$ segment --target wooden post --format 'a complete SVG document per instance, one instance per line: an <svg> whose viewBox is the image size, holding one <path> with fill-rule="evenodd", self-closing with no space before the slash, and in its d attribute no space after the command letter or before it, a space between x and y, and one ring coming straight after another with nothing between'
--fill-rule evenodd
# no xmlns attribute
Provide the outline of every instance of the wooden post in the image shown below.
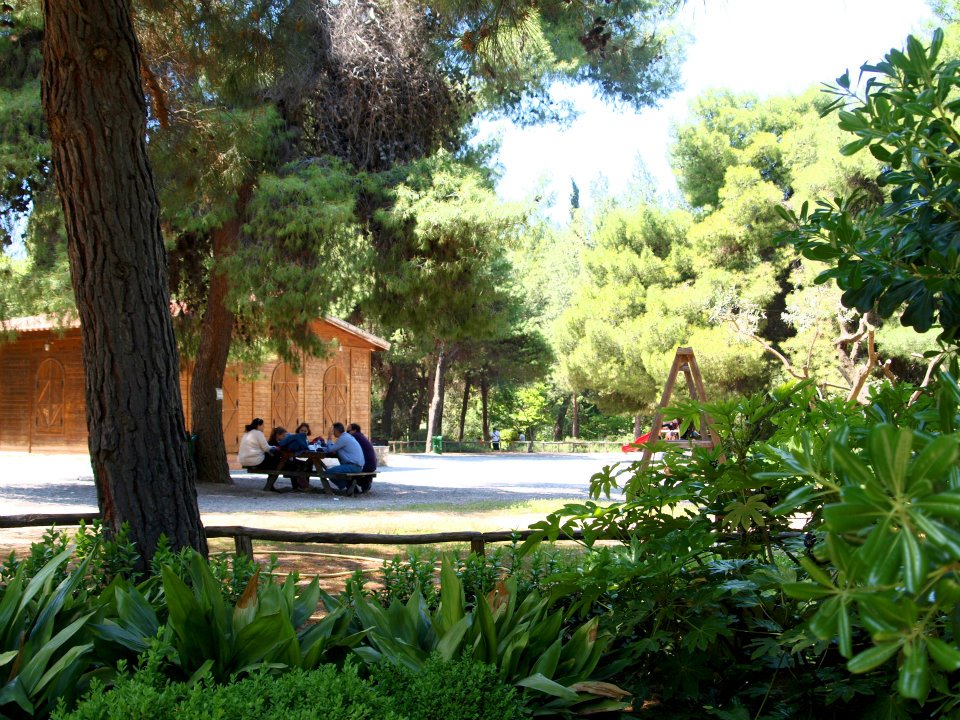
<svg viewBox="0 0 960 720"><path fill-rule="evenodd" d="M471 552L475 554L479 557L483 557L485 554L485 542L482 534L471 538L470 542Z"/></svg>
<svg viewBox="0 0 960 720"><path fill-rule="evenodd" d="M253 560L253 553L252 538L248 535L238 534L234 536L235 542L235 549L238 556L243 555Z"/></svg>
<svg viewBox="0 0 960 720"><path fill-rule="evenodd" d="M663 419L663 411L669 404L678 374L683 372L691 399L704 403L707 399L701 374L692 348L682 346L676 350L675 357L665 385L661 400L654 415L650 436L645 444L641 461L641 468L647 468L653 453L653 445L660 437ZM704 412L701 418L701 432L708 440L695 444L713 447L719 446L719 438L712 426L713 422L710 416Z"/></svg>

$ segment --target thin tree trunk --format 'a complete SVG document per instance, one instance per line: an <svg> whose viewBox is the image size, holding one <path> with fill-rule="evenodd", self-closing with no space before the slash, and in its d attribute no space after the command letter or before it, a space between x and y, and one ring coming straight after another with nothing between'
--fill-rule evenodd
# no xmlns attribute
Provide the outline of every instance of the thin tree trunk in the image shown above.
<svg viewBox="0 0 960 720"><path fill-rule="evenodd" d="M481 410L482 420L482 426L483 440L485 443L490 441L489 420L488 412L489 386L486 374L482 373L480 377Z"/></svg>
<svg viewBox="0 0 960 720"><path fill-rule="evenodd" d="M564 437L564 430L566 415L570 402L570 396L566 396L561 403L554 425L553 436L553 441L561 441Z"/></svg>
<svg viewBox="0 0 960 720"><path fill-rule="evenodd" d="M384 371L389 373L389 378L383 400L380 433L384 440L389 440L393 439L393 416L399 390L399 386L398 371L396 365L392 363L384 363Z"/></svg>
<svg viewBox="0 0 960 720"><path fill-rule="evenodd" d="M577 393L573 393L571 403L572 411L571 434L572 438L577 439L580 437L579 406L579 401Z"/></svg>
<svg viewBox="0 0 960 720"><path fill-rule="evenodd" d="M471 386L471 382L472 378L470 373L466 373L464 381L464 387L462 403L459 421L458 434L458 441L462 443L464 439L465 428L465 424L468 408Z"/></svg>
<svg viewBox="0 0 960 720"><path fill-rule="evenodd" d="M236 215L213 232L212 245L215 267L211 277L206 306L201 324L200 342L193 370L190 390L192 431L197 437L194 456L198 482L232 484L223 435L223 420L222 401L217 399L216 390L222 386L227 364L235 317L226 304L230 281L224 272L216 272L216 264L231 255L236 248L251 189L247 184L241 188L235 209Z"/></svg>
<svg viewBox="0 0 960 720"><path fill-rule="evenodd" d="M419 430L427 406L428 394L431 380L430 375L424 376L418 373L417 380L417 389L414 403L411 409L410 415L409 434L414 437Z"/></svg>
<svg viewBox="0 0 960 720"><path fill-rule="evenodd" d="M179 382L179 365L170 312L165 250L160 231L158 202L145 144L146 109L139 71L139 50L126 0L89 0L85 2L44 1L42 97L52 143L52 161L64 213L72 283L81 322L90 457L98 493L98 503L106 530L115 533L127 522L145 568L164 534L174 549L189 546L205 554L207 546L199 514L193 472L188 458Z"/></svg>
<svg viewBox="0 0 960 720"><path fill-rule="evenodd" d="M442 434L442 427L445 393L445 385L446 375L451 362L457 353L457 347L447 348L441 346L437 353L435 368L433 374L433 382L428 416L426 446L426 453L431 451L431 438Z"/></svg>
<svg viewBox="0 0 960 720"><path fill-rule="evenodd" d="M643 432L643 427L642 423L644 418L638 413L634 418L634 438L639 437Z"/></svg>

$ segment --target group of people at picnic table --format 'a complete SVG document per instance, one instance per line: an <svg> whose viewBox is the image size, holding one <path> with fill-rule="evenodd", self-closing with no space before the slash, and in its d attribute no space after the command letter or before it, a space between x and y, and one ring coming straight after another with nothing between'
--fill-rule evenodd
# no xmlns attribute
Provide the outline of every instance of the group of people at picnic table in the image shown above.
<svg viewBox="0 0 960 720"><path fill-rule="evenodd" d="M329 467L321 465L322 475L343 491L349 484L347 475L359 473L374 473L377 468L376 452L371 442L361 431L361 427L355 422L345 427L343 423L336 422L331 425L330 432L326 440L321 436L309 439L312 434L308 423L301 423L292 434L280 426L273 428L268 440L263 431L264 423L263 418L255 418L246 427L239 446L238 457L239 464L250 471L259 472L273 470L302 472L312 470L313 461L296 457L306 454L317 457L336 458L340 464ZM309 477L287 474L295 491L309 489Z"/></svg>

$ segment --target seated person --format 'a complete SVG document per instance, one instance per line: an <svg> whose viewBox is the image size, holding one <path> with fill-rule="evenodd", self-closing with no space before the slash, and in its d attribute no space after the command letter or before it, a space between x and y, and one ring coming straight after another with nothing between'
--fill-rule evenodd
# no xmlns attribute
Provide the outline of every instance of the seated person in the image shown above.
<svg viewBox="0 0 960 720"><path fill-rule="evenodd" d="M367 473L377 472L377 461L376 452L372 444L368 438L362 434L360 426L356 423L350 423L347 428L348 433L352 435L358 442L363 453L364 460L362 472Z"/></svg>
<svg viewBox="0 0 960 720"><path fill-rule="evenodd" d="M309 443L307 435L299 430L294 433L286 433L284 437L278 441L278 448L298 454L307 452Z"/></svg>
<svg viewBox="0 0 960 720"><path fill-rule="evenodd" d="M311 470L311 462L304 460L300 460L295 457L296 452L306 452L306 440L305 436L290 435L283 427L278 426L273 429L269 442L276 448L278 461L286 457L282 470L299 471ZM309 478L292 476L285 475L291 482L292 489L301 490L309 488ZM301 445L303 449L299 449Z"/></svg>
<svg viewBox="0 0 960 720"><path fill-rule="evenodd" d="M241 466L249 470L257 471L275 469L282 457L275 453L276 448L269 443L263 433L264 420L260 418L254 418L250 424L246 425L244 433L240 441L238 453L238 461Z"/></svg>
<svg viewBox="0 0 960 720"><path fill-rule="evenodd" d="M324 471L323 476L333 481L339 489L343 490L347 488L349 483L346 478L341 477L345 474L362 472L364 460L363 452L358 442L353 436L346 432L343 423L337 422L332 425L332 442L327 445L324 452L324 456L337 458L340 464Z"/></svg>

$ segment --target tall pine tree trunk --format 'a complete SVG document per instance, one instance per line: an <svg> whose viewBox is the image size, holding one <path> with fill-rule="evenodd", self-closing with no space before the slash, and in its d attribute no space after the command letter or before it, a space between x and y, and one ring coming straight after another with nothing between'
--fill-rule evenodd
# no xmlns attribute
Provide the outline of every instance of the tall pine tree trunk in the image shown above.
<svg viewBox="0 0 960 720"><path fill-rule="evenodd" d="M564 437L564 430L566 415L570 402L570 396L566 396L563 400L558 411L554 426L553 435L553 441L562 441Z"/></svg>
<svg viewBox="0 0 960 720"><path fill-rule="evenodd" d="M393 439L393 416L399 390L399 385L398 370L395 364L391 363L384 363L384 372L389 374L389 378L383 400L382 407L382 415L380 429L381 437L386 441Z"/></svg>
<svg viewBox="0 0 960 720"><path fill-rule="evenodd" d="M229 281L225 273L216 271L216 264L233 253L238 243L242 222L251 190L250 185L241 187L235 209L237 215L212 232L212 246L215 267L211 277L206 306L201 323L200 341L193 371L190 389L192 432L197 435L195 458L198 482L211 483L231 483L223 434L222 401L217 399L216 390L222 386L228 359L235 317L226 304L229 287Z"/></svg>
<svg viewBox="0 0 960 720"><path fill-rule="evenodd" d="M179 382L179 365L170 312L166 259L159 223L159 208L145 142L146 109L139 71L139 49L131 21L128 0L44 0L42 99L52 140L52 161L64 213L72 282L81 322L90 455L104 527L116 533L126 521L145 567L154 553L159 537L165 534L174 548L190 546L206 554L207 545L199 515L194 478L188 458Z"/></svg>
<svg viewBox="0 0 960 720"><path fill-rule="evenodd" d="M464 380L464 387L462 403L459 421L458 434L458 441L462 443L464 439L465 426L471 387L471 382L472 378L470 373L466 373Z"/></svg>
<svg viewBox="0 0 960 720"><path fill-rule="evenodd" d="M634 438L639 437L643 432L643 424L642 426L643 418L639 413L634 417Z"/></svg>
<svg viewBox="0 0 960 720"><path fill-rule="evenodd" d="M578 439L580 435L579 408L579 401L577 393L572 393L571 406L572 411L571 428L571 435L574 439Z"/></svg>
<svg viewBox="0 0 960 720"><path fill-rule="evenodd" d="M436 362L433 374L433 382L428 415L426 446L426 453L431 451L431 438L442 434L442 426L445 392L445 385L446 375L451 362L458 351L455 346L450 348L441 345L438 349L436 356Z"/></svg>
<svg viewBox="0 0 960 720"><path fill-rule="evenodd" d="M482 429L484 442L489 442L490 438L488 409L489 391L489 386L488 379L485 373L482 373L480 377L481 413Z"/></svg>
<svg viewBox="0 0 960 720"><path fill-rule="evenodd" d="M409 433L411 437L415 436L419 430L427 404L430 387L433 366L431 364L431 371L425 376L418 373L416 380L417 386L414 403L411 408L409 426Z"/></svg>

